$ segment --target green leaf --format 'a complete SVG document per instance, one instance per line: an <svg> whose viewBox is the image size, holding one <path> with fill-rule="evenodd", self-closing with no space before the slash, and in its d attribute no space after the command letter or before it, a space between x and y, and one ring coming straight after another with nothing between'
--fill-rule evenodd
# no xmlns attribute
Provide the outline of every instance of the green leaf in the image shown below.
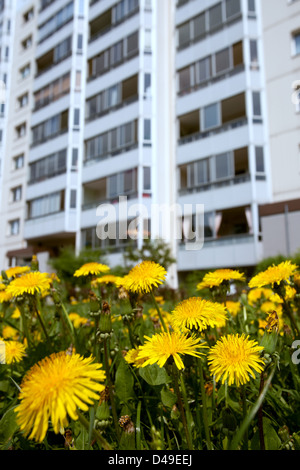
<svg viewBox="0 0 300 470"><path fill-rule="evenodd" d="M170 390L165 387L163 387L161 391L161 398L163 405L167 407L172 408L175 403L176 403L177 399L176 395L170 391Z"/></svg>
<svg viewBox="0 0 300 470"><path fill-rule="evenodd" d="M273 427L270 420L269 419L264 417L263 420L263 429L264 433L265 449L268 450L277 450L279 449L281 445L281 441L277 433ZM251 449L254 450L259 450L260 448L259 435L259 430L257 430L254 435L251 441Z"/></svg>
<svg viewBox="0 0 300 470"><path fill-rule="evenodd" d="M16 414L14 410L15 410L16 406L7 411L3 416L0 422L0 444L2 445L6 443L13 435L18 429L19 427L16 421Z"/></svg>
<svg viewBox="0 0 300 470"><path fill-rule="evenodd" d="M116 372L115 383L115 392L122 403L126 402L135 396L133 388L134 384L134 379L128 365L125 360L121 360L118 367Z"/></svg>
<svg viewBox="0 0 300 470"><path fill-rule="evenodd" d="M153 364L139 369L140 375L149 385L156 386L168 383L170 379L165 369L160 367L156 364Z"/></svg>

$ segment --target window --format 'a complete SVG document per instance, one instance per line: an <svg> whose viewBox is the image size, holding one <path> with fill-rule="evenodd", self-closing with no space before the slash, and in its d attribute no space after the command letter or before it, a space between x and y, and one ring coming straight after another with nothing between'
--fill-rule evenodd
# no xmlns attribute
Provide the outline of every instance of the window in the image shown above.
<svg viewBox="0 0 300 470"><path fill-rule="evenodd" d="M20 226L20 219L14 219L16 220L9 221L9 235L15 235L19 234Z"/></svg>
<svg viewBox="0 0 300 470"><path fill-rule="evenodd" d="M254 92L252 93L253 103L253 113L254 117L261 117L261 110L260 93L258 92Z"/></svg>
<svg viewBox="0 0 300 470"><path fill-rule="evenodd" d="M23 51L24 50L26 50L31 47L32 43L32 37L30 34L30 36L24 39L21 44L22 44Z"/></svg>
<svg viewBox="0 0 300 470"><path fill-rule="evenodd" d="M226 0L226 17L227 19L231 17L235 16L240 13L240 0Z"/></svg>
<svg viewBox="0 0 300 470"><path fill-rule="evenodd" d="M179 82L179 91L182 92L189 89L191 87L190 72L190 67L186 67L186 68L181 70L178 72Z"/></svg>
<svg viewBox="0 0 300 470"><path fill-rule="evenodd" d="M17 202L21 200L22 196L22 186L17 186L19 187L12 188L11 193L12 202Z"/></svg>
<svg viewBox="0 0 300 470"><path fill-rule="evenodd" d="M29 10L23 15L24 22L26 23L30 21L34 16L34 12L33 8Z"/></svg>
<svg viewBox="0 0 300 470"><path fill-rule="evenodd" d="M205 107L203 110L204 119L203 120L204 130L210 129L218 126L220 122L219 113L219 107L218 103L215 103Z"/></svg>
<svg viewBox="0 0 300 470"><path fill-rule="evenodd" d="M75 88L76 90L80 90L81 88L81 71L76 71L75 82Z"/></svg>
<svg viewBox="0 0 300 470"><path fill-rule="evenodd" d="M250 40L250 54L251 66L257 67L258 65L258 54L257 41L255 40Z"/></svg>
<svg viewBox="0 0 300 470"><path fill-rule="evenodd" d="M150 141L151 139L151 120L149 119L144 119L144 140L146 141Z"/></svg>
<svg viewBox="0 0 300 470"><path fill-rule="evenodd" d="M59 212L64 210L64 191L59 191L36 199L34 199L28 202L28 209L29 219L40 217Z"/></svg>
<svg viewBox="0 0 300 470"><path fill-rule="evenodd" d="M151 74L149 73L145 73L144 76L144 95L149 95L151 90Z"/></svg>
<svg viewBox="0 0 300 470"><path fill-rule="evenodd" d="M72 209L76 209L76 203L77 193L76 189L71 189L70 194L70 208Z"/></svg>
<svg viewBox="0 0 300 470"><path fill-rule="evenodd" d="M293 55L299 55L300 53L300 32L298 32L293 34L293 38L292 49Z"/></svg>
<svg viewBox="0 0 300 470"><path fill-rule="evenodd" d="M78 52L82 52L83 46L83 36L82 34L78 34L77 39L77 50Z"/></svg>
<svg viewBox="0 0 300 470"><path fill-rule="evenodd" d="M13 166L15 170L22 168L24 165L24 154L20 154L22 155L19 155L15 157L14 156L13 162L14 166Z"/></svg>
<svg viewBox="0 0 300 470"><path fill-rule="evenodd" d="M56 137L59 134L67 131L68 127L68 109L60 114L54 116L40 124L32 128L32 145L36 145L44 142L48 139Z"/></svg>
<svg viewBox="0 0 300 470"><path fill-rule="evenodd" d="M254 13L255 15L255 0L248 0L248 12L253 15Z"/></svg>
<svg viewBox="0 0 300 470"><path fill-rule="evenodd" d="M150 29L146 29L145 31L144 38L145 43L144 44L144 50L147 52L151 51L151 31Z"/></svg>
<svg viewBox="0 0 300 470"><path fill-rule="evenodd" d="M101 160L108 157L110 155L114 155L118 153L124 149L127 150L137 142L137 121L132 121L117 128L115 128L105 133L92 138L86 141L85 146L85 157L86 161L91 160L97 159Z"/></svg>
<svg viewBox="0 0 300 470"><path fill-rule="evenodd" d="M138 32L135 32L127 37L127 56L128 56L138 51Z"/></svg>
<svg viewBox="0 0 300 470"><path fill-rule="evenodd" d="M74 108L74 126L79 127L80 121L80 109L76 108L75 110Z"/></svg>
<svg viewBox="0 0 300 470"><path fill-rule="evenodd" d="M212 74L211 67L211 57L206 57L198 62L196 65L196 81L197 83L201 83L210 79Z"/></svg>
<svg viewBox="0 0 300 470"><path fill-rule="evenodd" d="M29 97L28 93L25 93L25 94L18 98L18 102L19 108L23 108L23 107L27 106L27 105L29 101Z"/></svg>
<svg viewBox="0 0 300 470"><path fill-rule="evenodd" d="M34 95L35 109L39 109L58 99L70 90L70 73L68 73L63 76L59 78L45 87L37 91Z"/></svg>
<svg viewBox="0 0 300 470"><path fill-rule="evenodd" d="M40 42L54 33L65 24L72 19L73 15L73 2L74 1L70 2L53 16L48 19L44 24L39 27L39 40Z"/></svg>
<svg viewBox="0 0 300 470"><path fill-rule="evenodd" d="M216 5L208 10L209 24L209 29L210 31L215 29L221 26L222 22L222 3L220 3Z"/></svg>
<svg viewBox="0 0 300 470"><path fill-rule="evenodd" d="M263 173L265 172L264 161L264 156L263 147L255 147L255 154L256 168L256 172L259 173Z"/></svg>
<svg viewBox="0 0 300 470"><path fill-rule="evenodd" d="M78 160L78 148L73 148L72 151L72 168L77 168Z"/></svg>
<svg viewBox="0 0 300 470"><path fill-rule="evenodd" d="M149 167L144 167L143 170L143 189L146 191L150 191L151 189L151 168Z"/></svg>
<svg viewBox="0 0 300 470"><path fill-rule="evenodd" d="M196 17L193 21L194 39L195 40L199 39L200 38L204 35L205 35L206 25L205 16L205 12Z"/></svg>
<svg viewBox="0 0 300 470"><path fill-rule="evenodd" d="M217 180L219 179L228 178L232 176L232 169L231 154L229 153L225 153L223 154L217 155L215 158L215 167L216 175L215 175Z"/></svg>
<svg viewBox="0 0 300 470"><path fill-rule="evenodd" d="M52 177L65 172L66 170L66 157L67 153L65 149L53 154L49 155L45 157L30 164L29 169L29 183L32 184Z"/></svg>
<svg viewBox="0 0 300 470"><path fill-rule="evenodd" d="M190 22L187 22L179 27L178 30L178 46L181 47L182 47L188 44L190 40Z"/></svg>
<svg viewBox="0 0 300 470"><path fill-rule="evenodd" d="M24 123L16 127L16 135L18 139L23 137L24 135L25 137L26 131L26 123Z"/></svg>
<svg viewBox="0 0 300 470"><path fill-rule="evenodd" d="M221 51L216 53L215 55L215 59L216 73L224 72L224 71L229 69L230 67L230 50L231 49L227 48Z"/></svg>
<svg viewBox="0 0 300 470"><path fill-rule="evenodd" d="M30 64L27 64L27 65L20 69L20 77L23 79L27 78L30 74Z"/></svg>

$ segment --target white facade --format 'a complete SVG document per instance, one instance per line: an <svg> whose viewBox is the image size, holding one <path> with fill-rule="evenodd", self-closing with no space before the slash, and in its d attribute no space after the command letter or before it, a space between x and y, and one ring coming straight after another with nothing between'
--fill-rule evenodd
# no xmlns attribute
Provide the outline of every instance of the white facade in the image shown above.
<svg viewBox="0 0 300 470"><path fill-rule="evenodd" d="M54 0L33 0L36 14L30 24L35 44L26 53L34 74L11 90L11 104L30 86L30 106L20 112L14 109L10 116L10 129L15 129L23 119L30 124L24 140L17 142L10 136L7 164L17 155L17 144L25 155L25 167L16 173L6 170L2 191L2 217L6 226L15 209L21 221L19 237L2 238L2 259L15 250L23 248L39 255L45 270L48 257L57 255L61 246L72 245L78 251L87 247L108 249L111 265L122 263L122 254L130 242L141 247L146 231L152 238L161 237L170 244L177 261L168 274L172 286L177 286L177 272L231 266L254 266L264 255L258 207L281 198L299 198L299 110L290 98L299 76L298 35L299 1L274 7L272 0L147 0ZM195 209L198 203L204 207L204 244L202 249L188 251L186 244L195 228ZM182 214L186 206L190 207L191 218L183 223L183 238L177 230L182 221L172 217L172 207L179 207ZM17 49L30 33L22 24L22 37L17 34L14 55L17 68L24 62ZM22 201L11 206L8 197L15 185L22 185ZM165 220L167 230L162 232L156 217L162 207L170 208ZM283 65L279 68L272 49L283 33L285 40L284 45L276 45ZM112 233L114 213L118 220L115 237L105 238L107 223ZM290 165L282 165L282 151L286 147ZM104 204L109 204L111 214L103 213ZM287 116L284 124L277 103ZM126 204L119 201L119 196L127 196ZM139 224L133 224L139 214Z"/></svg>
<svg viewBox="0 0 300 470"><path fill-rule="evenodd" d="M9 85L6 90L5 111L5 141L3 147L1 193L1 217L3 229L0 236L0 253L1 265L4 270L10 265L20 264L25 259L31 259L26 249L27 244L24 238L24 226L26 214L26 199L27 171L30 130L30 123L32 104L32 90L34 63L34 56L36 28L36 14L34 2L25 2L22 9L15 2L11 2L10 17L10 67L6 74ZM7 16L4 20L4 25L8 21Z"/></svg>
<svg viewBox="0 0 300 470"><path fill-rule="evenodd" d="M231 0L199 2L192 0L178 6L176 18L177 32L177 49L176 60L178 97L177 102L178 147L177 152L179 199L181 204L204 204L205 218L205 239L203 248L198 251L187 252L185 244L180 244L178 258L179 271L222 267L255 265L262 256L262 246L260 239L258 204L271 201L271 184L268 171L270 163L267 130L268 113L266 107L260 2L252 2Z"/></svg>
<svg viewBox="0 0 300 470"><path fill-rule="evenodd" d="M280 201L299 198L300 194L300 71L300 1L287 1L277 2L275 9L272 0L263 0L262 6L264 46L265 70L267 93L270 150L272 157L271 173L272 177L272 191L275 202Z"/></svg>

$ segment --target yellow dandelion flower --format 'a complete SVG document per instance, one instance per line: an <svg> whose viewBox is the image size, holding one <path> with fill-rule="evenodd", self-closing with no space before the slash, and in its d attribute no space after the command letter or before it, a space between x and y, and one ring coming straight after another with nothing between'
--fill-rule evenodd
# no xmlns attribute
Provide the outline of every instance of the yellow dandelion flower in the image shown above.
<svg viewBox="0 0 300 470"><path fill-rule="evenodd" d="M0 337L0 365L3 364L5 364L6 360L5 347L5 343Z"/></svg>
<svg viewBox="0 0 300 470"><path fill-rule="evenodd" d="M118 281L119 277L114 275L108 274L106 275L101 276L103 277L96 278L96 279L92 281L92 285L95 286L96 286L99 284L114 284Z"/></svg>
<svg viewBox="0 0 300 470"><path fill-rule="evenodd" d="M146 293L151 292L153 287L157 287L158 285L163 283L167 274L166 269L159 265L159 264L152 261L142 261L141 263L132 268L130 272L125 276L116 282L118 287L122 286L128 291L139 293Z"/></svg>
<svg viewBox="0 0 300 470"><path fill-rule="evenodd" d="M285 286L285 300L292 300L295 296L297 292L296 289L289 285Z"/></svg>
<svg viewBox="0 0 300 470"><path fill-rule="evenodd" d="M294 273L298 267L297 265L293 264L289 261L285 261L277 265L270 266L267 270L261 272L252 278L249 283L249 288L258 287L262 287L270 285L273 287L275 283L279 285L283 280L290 284L290 278Z"/></svg>
<svg viewBox="0 0 300 470"><path fill-rule="evenodd" d="M227 312L224 306L216 302L212 302L198 297L191 297L180 302L175 308L172 313L171 324L175 330L195 329L202 331L210 327L214 327L224 325L227 319Z"/></svg>
<svg viewBox="0 0 300 470"><path fill-rule="evenodd" d="M76 277L92 275L97 275L108 272L110 269L108 266L100 263L95 262L91 262L83 265L78 269L75 271L74 276Z"/></svg>
<svg viewBox="0 0 300 470"><path fill-rule="evenodd" d="M260 373L263 369L264 362L259 355L264 348L258 345L257 341L250 340L248 336L236 334L236 335L231 334L231 335L221 337L213 347L210 350L208 357L209 368L211 372L215 377L216 381L221 381L223 385L226 380L228 380L228 385L235 384L239 386L249 381L250 377L255 378L255 372Z"/></svg>
<svg viewBox="0 0 300 470"><path fill-rule="evenodd" d="M12 316L11 314L11 318L17 319L20 318L21 314L21 313L18 307L17 306L14 310Z"/></svg>
<svg viewBox="0 0 300 470"><path fill-rule="evenodd" d="M279 305L269 300L270 301L266 301L261 304L260 309L263 313L267 313L271 311L276 310L280 316L281 314L282 316L283 309L282 311L282 306L280 303Z"/></svg>
<svg viewBox="0 0 300 470"><path fill-rule="evenodd" d="M21 296L25 294L34 295L38 293L44 294L50 288L51 284L51 279L49 278L47 273L43 273L37 271L33 272L30 272L14 279L10 283L7 287L6 291L14 297Z"/></svg>
<svg viewBox="0 0 300 470"><path fill-rule="evenodd" d="M249 305L253 306L259 301L262 299L269 299L273 294L273 293L272 289L268 288L253 288L255 289L251 289L248 293L248 301Z"/></svg>
<svg viewBox="0 0 300 470"><path fill-rule="evenodd" d="M5 341L5 363L10 364L22 361L22 360L26 354L26 350L24 345L21 343L17 341Z"/></svg>
<svg viewBox="0 0 300 470"><path fill-rule="evenodd" d="M124 358L128 363L133 365L136 367L141 367L145 360L144 358L140 359L138 359L138 355L140 351L141 346L136 347L138 348L134 348L128 351L124 357Z"/></svg>
<svg viewBox="0 0 300 470"><path fill-rule="evenodd" d="M223 304L231 315L234 316L236 316L239 312L241 309L241 305L239 301L226 301L226 305Z"/></svg>
<svg viewBox="0 0 300 470"><path fill-rule="evenodd" d="M3 290L1 290L0 293L0 303L11 302L13 296L12 295L12 294L7 291L7 289Z"/></svg>
<svg viewBox="0 0 300 470"><path fill-rule="evenodd" d="M2 331L2 337L5 339L15 339L19 337L19 333L18 330L10 326L5 326Z"/></svg>
<svg viewBox="0 0 300 470"><path fill-rule="evenodd" d="M300 272L296 272L296 274L295 272L293 278L294 284L296 284L299 288L300 286Z"/></svg>
<svg viewBox="0 0 300 470"><path fill-rule="evenodd" d="M30 271L30 267L29 266L25 266L21 267L17 266L16 267L12 267L7 269L5 272L8 278L13 278L19 275L26 273Z"/></svg>
<svg viewBox="0 0 300 470"><path fill-rule="evenodd" d="M180 355L190 355L196 357L200 357L204 354L199 349L208 347L205 344L200 342L200 338L193 336L184 335L174 330L173 332L165 332L153 335L152 338L145 336L145 344L140 347L136 360L145 360L140 367L144 367L150 364L156 363L162 368L169 358L173 359L178 369L183 369L184 365Z"/></svg>
<svg viewBox="0 0 300 470"><path fill-rule="evenodd" d="M245 281L245 275L236 270L228 269L219 269L212 272L210 272L205 275L202 281L197 285L197 289L200 290L206 288L211 288L219 286L225 281L229 281L233 280L240 281Z"/></svg>
<svg viewBox="0 0 300 470"><path fill-rule="evenodd" d="M88 405L93 405L95 400L99 400L101 391L105 388L102 382L105 380L105 372L101 370L102 364L93 363L93 357L85 358L76 353L71 355L64 352L52 354L33 366L26 375L21 384L21 391L19 395L20 403L15 410L17 414L17 423L26 436L37 441L42 442L47 432L49 419L51 421L55 433L59 433L61 428L68 427L68 415L73 421L78 419L78 408L84 411L88 411Z"/></svg>
<svg viewBox="0 0 300 470"><path fill-rule="evenodd" d="M0 291L2 291L6 289L6 284L5 284L1 282L0 283Z"/></svg>
<svg viewBox="0 0 300 470"><path fill-rule="evenodd" d="M69 313L69 315L70 320L73 322L75 328L79 328L79 327L88 323L89 323L90 320L86 318L81 316L78 314L74 312Z"/></svg>

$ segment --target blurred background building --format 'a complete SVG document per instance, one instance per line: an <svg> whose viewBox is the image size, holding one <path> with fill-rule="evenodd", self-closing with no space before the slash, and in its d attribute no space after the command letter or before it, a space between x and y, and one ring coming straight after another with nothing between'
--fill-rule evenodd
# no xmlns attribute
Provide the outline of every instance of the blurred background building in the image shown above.
<svg viewBox="0 0 300 470"><path fill-rule="evenodd" d="M156 214L160 207L204 205L204 247L200 250L187 250L186 245L197 222L196 214L190 213L190 223L183 224L183 237L174 237L178 220L170 215L164 237L177 261L170 275L171 283L176 285L176 273L223 267L252 267L266 256L294 253L300 246L300 70L300 0L270 0L36 0L0 2L1 52L0 74L5 90L0 119L1 161L1 209L0 262L2 267L27 263L37 253L43 270L49 257L57 255L63 246L72 245L77 251L87 247L108 250L111 265L122 264L124 249L132 242L140 248L146 233L153 238L161 236ZM95 229L101 218L97 206L110 203L117 214L116 236L100 240ZM113 224L113 214L108 214L104 222ZM135 224L136 207L140 213L139 224ZM134 233L136 241L123 236ZM126 202L119 202L119 196L127 196Z"/></svg>

